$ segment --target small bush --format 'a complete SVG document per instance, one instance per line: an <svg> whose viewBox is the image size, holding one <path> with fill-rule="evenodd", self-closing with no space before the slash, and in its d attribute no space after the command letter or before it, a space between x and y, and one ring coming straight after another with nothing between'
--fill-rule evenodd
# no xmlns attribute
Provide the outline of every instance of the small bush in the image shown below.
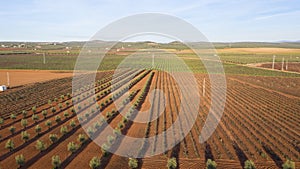
<svg viewBox="0 0 300 169"><path fill-rule="evenodd" d="M47 110L44 110L43 109L42 114L45 120L45 118L46 118L48 113Z"/></svg>
<svg viewBox="0 0 300 169"><path fill-rule="evenodd" d="M129 158L128 164L129 168L134 169L138 167L138 160L134 158Z"/></svg>
<svg viewBox="0 0 300 169"><path fill-rule="evenodd" d="M87 132L90 138L91 137L92 137L94 133L95 132L93 128L89 127L88 126Z"/></svg>
<svg viewBox="0 0 300 169"><path fill-rule="evenodd" d="M49 130L52 125L52 121L51 120L47 120L45 123L46 127L47 125Z"/></svg>
<svg viewBox="0 0 300 169"><path fill-rule="evenodd" d="M27 131L22 131L21 133L21 137L24 142L27 142L30 136L30 133L29 135Z"/></svg>
<svg viewBox="0 0 300 169"><path fill-rule="evenodd" d="M177 162L175 157L171 157L173 158L168 159L167 166L168 169L173 169L177 168Z"/></svg>
<svg viewBox="0 0 300 169"><path fill-rule="evenodd" d="M62 126L60 130L61 134L64 135L68 132L68 130L66 126Z"/></svg>
<svg viewBox="0 0 300 169"><path fill-rule="evenodd" d="M11 152L13 150L15 146L14 142L10 139L6 142L5 147L5 148L10 150Z"/></svg>
<svg viewBox="0 0 300 169"><path fill-rule="evenodd" d="M16 119L16 116L13 112L10 116L11 119L14 120Z"/></svg>
<svg viewBox="0 0 300 169"><path fill-rule="evenodd" d="M32 120L36 122L39 120L39 116L37 114L33 114L32 116Z"/></svg>
<svg viewBox="0 0 300 169"><path fill-rule="evenodd" d="M28 123L27 119L22 119L21 122L22 127L25 128L27 127Z"/></svg>
<svg viewBox="0 0 300 169"><path fill-rule="evenodd" d="M72 153L76 152L78 146L73 142L69 142L67 146L67 150L71 152Z"/></svg>
<svg viewBox="0 0 300 169"><path fill-rule="evenodd" d="M69 114L66 110L64 113L64 117L67 118L69 117Z"/></svg>
<svg viewBox="0 0 300 169"><path fill-rule="evenodd" d="M9 129L9 131L12 133L10 134L14 134L16 129L14 126L11 126Z"/></svg>
<svg viewBox="0 0 300 169"><path fill-rule="evenodd" d="M49 138L52 143L54 143L58 140L58 136L55 134L51 134L50 133Z"/></svg>
<svg viewBox="0 0 300 169"><path fill-rule="evenodd" d="M35 130L36 133L39 134L40 134L41 130L41 127L38 125L36 125Z"/></svg>
<svg viewBox="0 0 300 169"><path fill-rule="evenodd" d="M210 159L208 159L206 163L206 169L216 169L217 165L216 162Z"/></svg>
<svg viewBox="0 0 300 169"><path fill-rule="evenodd" d="M36 106L32 107L32 112L35 113L36 113Z"/></svg>
<svg viewBox="0 0 300 169"><path fill-rule="evenodd" d="M71 120L70 122L70 126L73 128L77 127L76 126L76 124L75 120Z"/></svg>
<svg viewBox="0 0 300 169"><path fill-rule="evenodd" d="M56 123L60 123L61 122L61 118L58 114L55 118Z"/></svg>
<svg viewBox="0 0 300 169"><path fill-rule="evenodd" d="M56 111L55 107L52 107L51 110L52 113L54 114Z"/></svg>
<svg viewBox="0 0 300 169"><path fill-rule="evenodd" d="M0 117L0 122L1 128L4 122L4 119Z"/></svg>
<svg viewBox="0 0 300 169"><path fill-rule="evenodd" d="M54 168L55 169L59 168L60 164L61 166L61 161L59 156L57 155L56 155L52 157L52 164Z"/></svg>
<svg viewBox="0 0 300 169"><path fill-rule="evenodd" d="M90 160L89 164L90 168L93 169L99 168L101 164L100 158L96 157L94 157Z"/></svg>
<svg viewBox="0 0 300 169"><path fill-rule="evenodd" d="M282 165L283 169L295 169L295 162L291 161L292 160L288 160Z"/></svg>
<svg viewBox="0 0 300 169"><path fill-rule="evenodd" d="M25 163L25 159L23 155L24 154L19 154L21 155L17 155L15 158L16 162L19 166L20 167L22 167Z"/></svg>
<svg viewBox="0 0 300 169"><path fill-rule="evenodd" d="M35 148L41 152L45 150L46 148L46 144L43 142L39 140L37 140L36 145L35 147L37 147Z"/></svg>
<svg viewBox="0 0 300 169"><path fill-rule="evenodd" d="M244 169L255 169L256 168L254 162L250 160L247 160L246 162L245 160Z"/></svg>
<svg viewBox="0 0 300 169"><path fill-rule="evenodd" d="M27 116L28 112L25 110L24 111L23 109L22 114L24 118Z"/></svg>
<svg viewBox="0 0 300 169"><path fill-rule="evenodd" d="M81 144L84 144L87 139L85 134L79 134L78 139L79 142L81 142Z"/></svg>

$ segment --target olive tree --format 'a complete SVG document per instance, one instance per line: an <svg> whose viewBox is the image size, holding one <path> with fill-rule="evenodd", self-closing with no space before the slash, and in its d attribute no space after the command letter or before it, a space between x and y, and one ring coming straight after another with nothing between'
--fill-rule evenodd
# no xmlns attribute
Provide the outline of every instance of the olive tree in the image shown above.
<svg viewBox="0 0 300 169"><path fill-rule="evenodd" d="M291 161L292 160L288 160L282 165L283 169L295 169L295 162Z"/></svg>
<svg viewBox="0 0 300 169"><path fill-rule="evenodd" d="M39 125L36 125L35 130L35 132L39 135L42 129L41 128Z"/></svg>
<svg viewBox="0 0 300 169"><path fill-rule="evenodd" d="M175 169L177 166L177 162L175 157L171 157L173 158L168 159L167 166L168 169Z"/></svg>
<svg viewBox="0 0 300 169"><path fill-rule="evenodd" d="M13 141L13 140L10 139L6 142L5 147L5 148L10 150L11 151L14 149L15 145Z"/></svg>
<svg viewBox="0 0 300 169"><path fill-rule="evenodd" d="M67 146L67 150L71 152L72 153L76 152L78 146L73 142L69 142Z"/></svg>
<svg viewBox="0 0 300 169"><path fill-rule="evenodd" d="M60 157L58 155L54 155L53 157L52 155L52 164L54 168L54 169L58 169L60 167L61 163Z"/></svg>
<svg viewBox="0 0 300 169"><path fill-rule="evenodd" d="M96 157L94 157L90 160L89 165L91 169L96 169L100 167L101 163L100 158Z"/></svg>
<svg viewBox="0 0 300 169"><path fill-rule="evenodd" d="M134 158L129 158L128 164L129 168L134 169L138 167L138 160Z"/></svg>
<svg viewBox="0 0 300 169"><path fill-rule="evenodd" d="M250 160L246 160L244 165L244 169L255 169L256 168L254 162Z"/></svg>
<svg viewBox="0 0 300 169"><path fill-rule="evenodd" d="M206 169L216 169L217 165L216 162L210 159L208 159L206 163Z"/></svg>
<svg viewBox="0 0 300 169"><path fill-rule="evenodd" d="M10 134L14 134L16 129L14 126L11 126L9 129L9 131L12 133Z"/></svg>
<svg viewBox="0 0 300 169"><path fill-rule="evenodd" d="M25 163L25 159L23 155L24 154L19 154L21 155L17 155L15 158L16 162L19 166L20 167L22 167Z"/></svg>
<svg viewBox="0 0 300 169"><path fill-rule="evenodd" d="M30 134L26 131L22 131L21 133L21 137L24 142L27 142L29 140Z"/></svg>
<svg viewBox="0 0 300 169"><path fill-rule="evenodd" d="M28 123L27 119L22 119L21 122L22 127L25 128L27 127Z"/></svg>
<svg viewBox="0 0 300 169"><path fill-rule="evenodd" d="M45 150L46 149L46 145L43 141L37 140L36 145L35 144L36 149L40 151L41 152Z"/></svg>

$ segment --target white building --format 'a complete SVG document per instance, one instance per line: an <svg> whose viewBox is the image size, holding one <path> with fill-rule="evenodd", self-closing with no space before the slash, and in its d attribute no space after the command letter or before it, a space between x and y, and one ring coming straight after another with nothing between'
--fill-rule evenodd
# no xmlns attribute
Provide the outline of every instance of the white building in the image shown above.
<svg viewBox="0 0 300 169"><path fill-rule="evenodd" d="M0 91L4 91L8 89L7 88L5 85L1 85L3 86L0 86Z"/></svg>

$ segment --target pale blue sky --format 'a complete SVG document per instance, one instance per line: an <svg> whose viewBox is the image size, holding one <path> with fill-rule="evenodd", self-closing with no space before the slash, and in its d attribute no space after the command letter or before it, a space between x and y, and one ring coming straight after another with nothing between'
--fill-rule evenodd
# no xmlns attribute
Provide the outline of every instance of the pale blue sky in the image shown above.
<svg viewBox="0 0 300 169"><path fill-rule="evenodd" d="M294 0L211 0L186 1L172 0L152 0L150 1L140 0L41 0L13 0L9 1L2 1L0 7L0 41L60 41L87 40L92 36L100 29L106 25L120 18L134 14L148 12L155 12L169 14L183 19L197 27L210 41L263 41L300 40L300 0Z"/></svg>

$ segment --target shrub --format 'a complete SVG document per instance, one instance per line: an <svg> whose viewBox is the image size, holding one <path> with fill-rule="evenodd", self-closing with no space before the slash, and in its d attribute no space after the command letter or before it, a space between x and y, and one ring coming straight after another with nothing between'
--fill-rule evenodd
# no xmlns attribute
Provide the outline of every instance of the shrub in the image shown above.
<svg viewBox="0 0 300 169"><path fill-rule="evenodd" d="M14 121L16 118L16 116L13 112L10 116L10 118Z"/></svg>
<svg viewBox="0 0 300 169"><path fill-rule="evenodd" d="M168 159L167 166L168 169L175 169L177 166L177 162L175 157L171 157L173 158Z"/></svg>
<svg viewBox="0 0 300 169"><path fill-rule="evenodd" d="M9 129L9 131L12 133L10 134L14 134L16 129L14 126L11 126Z"/></svg>
<svg viewBox="0 0 300 169"><path fill-rule="evenodd" d="M288 160L282 165L283 169L295 169L295 162L291 161L292 160Z"/></svg>
<svg viewBox="0 0 300 169"><path fill-rule="evenodd" d="M36 145L35 147L37 147L35 148L41 152L45 150L46 148L46 144L43 142L39 140L37 140Z"/></svg>
<svg viewBox="0 0 300 169"><path fill-rule="evenodd" d="M35 130L36 133L39 134L40 134L41 130L41 127L38 125L36 125Z"/></svg>
<svg viewBox="0 0 300 169"><path fill-rule="evenodd" d="M120 129L114 129L113 132L116 137L118 137L122 134L121 133Z"/></svg>
<svg viewBox="0 0 300 169"><path fill-rule="evenodd" d="M48 100L48 105L51 106L52 106L52 101L50 100Z"/></svg>
<svg viewBox="0 0 300 169"><path fill-rule="evenodd" d="M64 135L68 132L68 130L66 126L62 126L60 130L61 134Z"/></svg>
<svg viewBox="0 0 300 169"><path fill-rule="evenodd" d="M129 168L134 169L138 167L138 163L137 159L133 158L129 158L128 164Z"/></svg>
<svg viewBox="0 0 300 169"><path fill-rule="evenodd" d="M39 120L39 116L35 114L32 115L32 120L36 122Z"/></svg>
<svg viewBox="0 0 300 169"><path fill-rule="evenodd" d="M99 168L101 164L100 158L96 157L94 157L90 160L89 164L90 168L93 169Z"/></svg>
<svg viewBox="0 0 300 169"><path fill-rule="evenodd" d="M56 111L55 107L52 107L51 110L52 113L54 114Z"/></svg>
<svg viewBox="0 0 300 169"><path fill-rule="evenodd" d="M97 131L98 130L101 128L101 124L100 126L99 122L95 122L97 123L94 123L94 127Z"/></svg>
<svg viewBox="0 0 300 169"><path fill-rule="evenodd" d="M217 165L216 162L210 159L208 159L206 163L206 169L216 169Z"/></svg>
<svg viewBox="0 0 300 169"><path fill-rule="evenodd" d="M256 168L254 162L250 160L247 160L246 162L245 160L244 169L255 169Z"/></svg>
<svg viewBox="0 0 300 169"><path fill-rule="evenodd" d="M119 122L118 124L118 128L121 129L125 126L124 125L123 122Z"/></svg>
<svg viewBox="0 0 300 169"><path fill-rule="evenodd" d="M106 115L107 119L108 119L112 116L111 112L107 112Z"/></svg>
<svg viewBox="0 0 300 169"><path fill-rule="evenodd" d="M70 122L70 126L73 128L77 127L76 126L75 120L71 120Z"/></svg>
<svg viewBox="0 0 300 169"><path fill-rule="evenodd" d="M51 134L50 133L49 138L52 143L54 143L58 140L58 136L55 134Z"/></svg>
<svg viewBox="0 0 300 169"><path fill-rule="evenodd" d="M56 123L60 123L61 122L61 118L58 114L55 118Z"/></svg>
<svg viewBox="0 0 300 169"><path fill-rule="evenodd" d="M113 144L114 140L115 142L115 137L114 137L110 135L108 137L107 135L107 140L109 144Z"/></svg>
<svg viewBox="0 0 300 169"><path fill-rule="evenodd" d="M102 152L104 157L105 157L109 154L107 150L111 149L110 148L110 146L105 143L103 145L102 143L101 150Z"/></svg>
<svg viewBox="0 0 300 169"><path fill-rule="evenodd" d="M64 113L64 117L67 118L69 117L69 114L66 110Z"/></svg>
<svg viewBox="0 0 300 169"><path fill-rule="evenodd" d="M73 142L69 142L67 146L68 151L70 151L72 153L76 152L77 148L77 145Z"/></svg>
<svg viewBox="0 0 300 169"><path fill-rule="evenodd" d="M45 123L46 127L47 125L49 130L52 125L52 121L51 120L47 120Z"/></svg>
<svg viewBox="0 0 300 169"><path fill-rule="evenodd" d="M44 110L43 109L42 114L45 120L45 118L46 118L48 113L47 110Z"/></svg>
<svg viewBox="0 0 300 169"><path fill-rule="evenodd" d="M0 117L0 124L1 128L4 122L4 119Z"/></svg>
<svg viewBox="0 0 300 169"><path fill-rule="evenodd" d="M79 116L78 119L80 122L83 122L83 117L81 116Z"/></svg>
<svg viewBox="0 0 300 169"><path fill-rule="evenodd" d="M85 113L85 116L87 120L88 120L88 119L90 115L89 113Z"/></svg>
<svg viewBox="0 0 300 169"><path fill-rule="evenodd" d="M86 140L87 139L85 134L79 134L78 139L79 142L81 142L81 144L84 144Z"/></svg>
<svg viewBox="0 0 300 169"><path fill-rule="evenodd" d="M61 161L59 156L57 155L53 156L52 157L52 164L55 169L59 168L60 164L61 166Z"/></svg>
<svg viewBox="0 0 300 169"><path fill-rule="evenodd" d="M13 150L15 146L13 141L10 139L6 142L5 147L5 148L10 150L11 152Z"/></svg>
<svg viewBox="0 0 300 169"><path fill-rule="evenodd" d="M25 163L25 159L23 155L24 154L19 154L21 155L17 155L15 158L16 162L19 166L20 167L22 167Z"/></svg>
<svg viewBox="0 0 300 169"><path fill-rule="evenodd" d="M21 122L22 127L25 128L27 127L28 123L27 119L22 119Z"/></svg>
<svg viewBox="0 0 300 169"><path fill-rule="evenodd" d="M67 107L71 104L69 103L71 102L67 101L65 103Z"/></svg>
<svg viewBox="0 0 300 169"><path fill-rule="evenodd" d="M60 110L61 110L63 106L62 107L62 103L59 103L58 105Z"/></svg>
<svg viewBox="0 0 300 169"><path fill-rule="evenodd" d="M36 113L36 106L32 107L32 112L35 113Z"/></svg>
<svg viewBox="0 0 300 169"><path fill-rule="evenodd" d="M22 114L24 118L27 116L28 112L25 110L24 111L23 109Z"/></svg>
<svg viewBox="0 0 300 169"><path fill-rule="evenodd" d="M23 142L27 142L28 138L29 140L30 135L30 133L29 135L27 131L22 131L21 134L22 141L23 140L25 141Z"/></svg>
<svg viewBox="0 0 300 169"><path fill-rule="evenodd" d="M59 100L56 98L53 100L56 102Z"/></svg>
<svg viewBox="0 0 300 169"><path fill-rule="evenodd" d="M76 112L74 108L72 108L71 111L73 114L74 116L76 113Z"/></svg>
<svg viewBox="0 0 300 169"><path fill-rule="evenodd" d="M95 132L93 128L89 127L88 126L87 132L90 138L91 137L92 137L94 133Z"/></svg>

